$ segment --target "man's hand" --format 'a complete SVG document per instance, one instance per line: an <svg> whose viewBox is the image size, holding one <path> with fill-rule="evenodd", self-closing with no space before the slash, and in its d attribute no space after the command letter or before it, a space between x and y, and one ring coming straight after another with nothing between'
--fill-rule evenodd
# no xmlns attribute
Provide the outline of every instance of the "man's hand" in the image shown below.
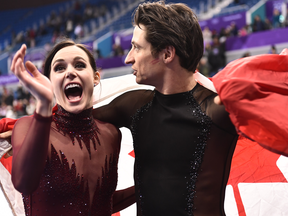
<svg viewBox="0 0 288 216"><path fill-rule="evenodd" d="M218 105L223 105L223 104L218 94L214 99L214 103Z"/></svg>
<svg viewBox="0 0 288 216"><path fill-rule="evenodd" d="M0 138L5 139L7 139L10 144L11 142L12 130L8 130L10 131L6 131L2 133L0 133Z"/></svg>

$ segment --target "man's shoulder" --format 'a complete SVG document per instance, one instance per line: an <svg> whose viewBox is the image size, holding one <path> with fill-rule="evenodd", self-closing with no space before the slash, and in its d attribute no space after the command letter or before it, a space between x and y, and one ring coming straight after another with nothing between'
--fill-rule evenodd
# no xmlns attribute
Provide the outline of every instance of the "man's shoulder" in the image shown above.
<svg viewBox="0 0 288 216"><path fill-rule="evenodd" d="M196 100L200 103L201 103L205 100L209 100L210 98L210 100L214 99L214 97L218 96L216 95L218 94L213 91L209 89L202 85L198 84L197 84L194 91L193 90L193 95Z"/></svg>
<svg viewBox="0 0 288 216"><path fill-rule="evenodd" d="M155 93L154 90L140 89L142 90L134 90L128 91L117 97L115 101L117 101L123 103L123 102L127 105L135 103L140 103L140 104L144 103L144 104L152 99Z"/></svg>

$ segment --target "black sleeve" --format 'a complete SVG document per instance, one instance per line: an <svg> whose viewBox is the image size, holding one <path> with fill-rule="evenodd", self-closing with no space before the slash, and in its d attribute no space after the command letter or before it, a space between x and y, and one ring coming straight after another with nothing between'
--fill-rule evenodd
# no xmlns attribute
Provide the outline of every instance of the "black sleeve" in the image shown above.
<svg viewBox="0 0 288 216"><path fill-rule="evenodd" d="M151 101L154 95L154 91L148 90L133 90L135 91L130 91L123 94L119 96L112 101L107 105L97 108L93 110L93 117L102 121L111 123L112 124L119 128L121 127L125 127L130 128L131 122L131 118L139 108Z"/></svg>

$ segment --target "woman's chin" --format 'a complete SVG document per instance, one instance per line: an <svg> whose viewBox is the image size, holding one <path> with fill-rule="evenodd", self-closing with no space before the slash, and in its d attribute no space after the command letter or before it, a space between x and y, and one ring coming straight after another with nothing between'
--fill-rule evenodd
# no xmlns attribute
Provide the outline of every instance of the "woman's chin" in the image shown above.
<svg viewBox="0 0 288 216"><path fill-rule="evenodd" d="M86 106L85 105L80 103L81 104L69 104L71 105L62 106L66 111L72 113L77 114L81 112L86 109L90 108L91 106L90 107Z"/></svg>

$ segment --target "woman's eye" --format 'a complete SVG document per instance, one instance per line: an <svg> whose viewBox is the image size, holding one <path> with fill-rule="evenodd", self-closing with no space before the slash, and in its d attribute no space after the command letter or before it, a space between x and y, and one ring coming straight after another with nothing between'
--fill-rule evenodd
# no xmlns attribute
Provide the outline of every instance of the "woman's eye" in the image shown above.
<svg viewBox="0 0 288 216"><path fill-rule="evenodd" d="M86 68L86 65L83 63L78 63L74 66L77 68Z"/></svg>
<svg viewBox="0 0 288 216"><path fill-rule="evenodd" d="M65 70L65 67L61 65L56 65L58 66L55 66L54 70L55 72Z"/></svg>

